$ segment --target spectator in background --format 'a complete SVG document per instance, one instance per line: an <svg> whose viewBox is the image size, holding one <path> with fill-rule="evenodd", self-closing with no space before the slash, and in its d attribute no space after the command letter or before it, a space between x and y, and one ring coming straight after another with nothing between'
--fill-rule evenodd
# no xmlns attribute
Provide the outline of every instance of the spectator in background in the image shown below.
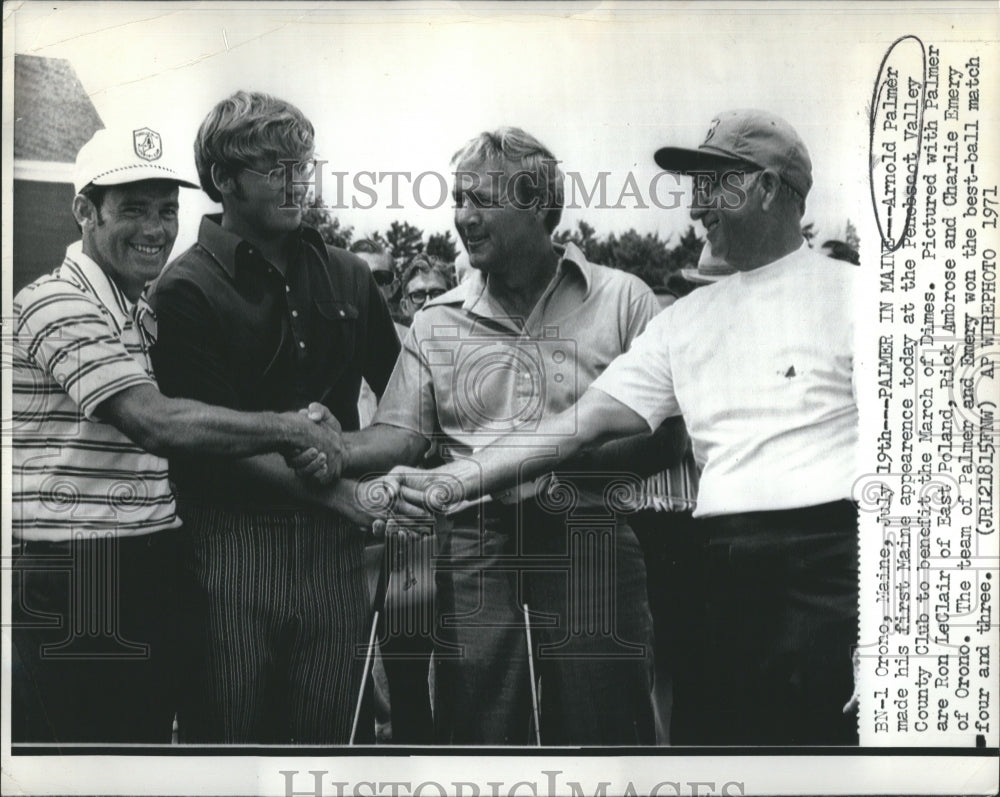
<svg viewBox="0 0 1000 797"><path fill-rule="evenodd" d="M847 243L834 239L824 241L820 250L821 253L832 259L848 262L854 265L860 265L859 253Z"/></svg>
<svg viewBox="0 0 1000 797"><path fill-rule="evenodd" d="M693 285L679 272L673 272L667 279L665 286L666 290L676 298L682 298L692 291Z"/></svg>
<svg viewBox="0 0 1000 797"><path fill-rule="evenodd" d="M399 282L392 255L379 241L369 238L354 242L349 250L366 262L389 308L398 338L401 342L408 331L406 326L401 321L398 292ZM363 378L359 395L358 407L360 428L368 426L373 418L377 402L376 396L367 382Z"/></svg>
<svg viewBox="0 0 1000 797"><path fill-rule="evenodd" d="M408 323L412 322L413 315L429 300L436 299L454 286L454 266L446 263L438 258L421 253L412 258L405 269L402 284L400 308L402 314Z"/></svg>
<svg viewBox="0 0 1000 797"><path fill-rule="evenodd" d="M692 285L688 292L700 286L711 284L735 273L736 269L730 265L722 258L713 254L711 245L707 243L702 248L696 268L681 268L681 277Z"/></svg>
<svg viewBox="0 0 1000 797"><path fill-rule="evenodd" d="M706 244L702 248L696 268L683 268L679 271L671 273L667 280L664 288L656 290L662 307L668 307L676 300L690 294L695 288L715 282L725 276L730 275L736 271L723 260L713 255L710 246Z"/></svg>
<svg viewBox="0 0 1000 797"><path fill-rule="evenodd" d="M401 323L402 319L399 306L400 298L400 283L391 252L380 242L369 237L355 242L350 246L350 251L358 256L367 263L397 326L397 332L401 341L406 331L405 326Z"/></svg>
<svg viewBox="0 0 1000 797"><path fill-rule="evenodd" d="M455 261L455 275L456 283L462 283L470 274L473 271L468 253L463 249L458 255Z"/></svg>

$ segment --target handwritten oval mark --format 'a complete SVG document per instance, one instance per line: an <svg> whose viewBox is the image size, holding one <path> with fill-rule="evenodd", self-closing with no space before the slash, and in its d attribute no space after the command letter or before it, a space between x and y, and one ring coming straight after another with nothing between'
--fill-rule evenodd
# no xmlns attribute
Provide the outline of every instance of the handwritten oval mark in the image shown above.
<svg viewBox="0 0 1000 797"><path fill-rule="evenodd" d="M924 119L927 62L924 44L916 35L905 35L893 42L884 55L874 85L870 109L869 176L872 205L884 252L893 252L900 248L913 229Z"/></svg>

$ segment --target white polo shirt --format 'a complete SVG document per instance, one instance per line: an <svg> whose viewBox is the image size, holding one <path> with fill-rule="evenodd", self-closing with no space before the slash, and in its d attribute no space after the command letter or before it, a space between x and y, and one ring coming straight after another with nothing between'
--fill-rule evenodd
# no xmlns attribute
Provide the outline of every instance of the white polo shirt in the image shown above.
<svg viewBox="0 0 1000 797"><path fill-rule="evenodd" d="M14 299L13 384L13 530L16 537L32 540L67 541L77 532L91 530L112 531L119 536L139 535L180 525L168 479L168 461L141 449L113 426L94 417L94 412L106 399L131 386L155 383L148 352L155 335L152 312L142 298L134 306L77 243L69 247L63 266L21 290Z"/></svg>
<svg viewBox="0 0 1000 797"><path fill-rule="evenodd" d="M857 470L858 416L853 377L855 283L857 267L816 254L803 244L799 250L756 270L736 274L697 290L661 312L626 353L614 361L592 385L638 412L653 429L670 415L683 414L702 472L696 516L804 507L850 497Z"/></svg>

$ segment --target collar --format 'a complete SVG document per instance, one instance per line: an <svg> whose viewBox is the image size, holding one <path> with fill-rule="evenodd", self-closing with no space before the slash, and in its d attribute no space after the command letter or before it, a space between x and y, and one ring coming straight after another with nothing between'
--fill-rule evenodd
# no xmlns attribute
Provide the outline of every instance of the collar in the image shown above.
<svg viewBox="0 0 1000 797"><path fill-rule="evenodd" d="M143 314L152 312L147 303L144 295L133 305L101 267L82 251L82 242L78 241L68 246L61 270L62 274L91 294L105 307L117 326L119 333L133 321L137 321Z"/></svg>
<svg viewBox="0 0 1000 797"><path fill-rule="evenodd" d="M460 305L463 310L474 312L476 307L487 295L487 284L482 272L477 269L473 269L463 282L441 296L427 302L424 307L439 305ZM586 258L578 246L568 241L565 245L553 244L553 248L560 257L555 274L554 281L564 277L577 277L583 281L585 296L589 296L593 280L593 265Z"/></svg>
<svg viewBox="0 0 1000 797"><path fill-rule="evenodd" d="M202 217L197 242L218 262L231 278L235 279L237 263L248 257L252 257L259 252L252 244L233 233L221 227L222 214L209 214ZM320 233L311 227L301 225L294 234L300 241L309 245L322 257L326 257L326 245Z"/></svg>
<svg viewBox="0 0 1000 797"><path fill-rule="evenodd" d="M569 240L564 246L554 245L556 250L561 256L559 267L563 272L574 271L581 277L584 283L585 293L588 297L593 283L594 271L594 265L589 262L577 245Z"/></svg>
<svg viewBox="0 0 1000 797"><path fill-rule="evenodd" d="M813 251L808 245L804 238L801 245L793 251L789 252L777 259L749 271L736 272L744 282L752 282L755 280L764 280L770 275L779 272L782 266L795 261L806 256Z"/></svg>

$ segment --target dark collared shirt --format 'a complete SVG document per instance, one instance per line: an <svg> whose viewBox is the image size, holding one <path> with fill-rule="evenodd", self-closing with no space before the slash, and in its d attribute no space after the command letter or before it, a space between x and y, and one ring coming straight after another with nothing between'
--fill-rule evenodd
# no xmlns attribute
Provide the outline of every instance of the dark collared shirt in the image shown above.
<svg viewBox="0 0 1000 797"><path fill-rule="evenodd" d="M218 215L202 219L198 242L169 266L154 285L150 299L158 320L158 340L152 354L157 378L163 393L246 411L297 410L316 400L326 405L346 430L358 429L357 403L362 376L381 396L400 349L388 309L366 264L354 255L325 244L317 231L304 227L292 237L286 276L269 263L254 246L220 227ZM207 458L173 460L171 472L182 494L220 502L256 503L276 500L276 496L261 495L260 485L243 485L224 463Z"/></svg>

